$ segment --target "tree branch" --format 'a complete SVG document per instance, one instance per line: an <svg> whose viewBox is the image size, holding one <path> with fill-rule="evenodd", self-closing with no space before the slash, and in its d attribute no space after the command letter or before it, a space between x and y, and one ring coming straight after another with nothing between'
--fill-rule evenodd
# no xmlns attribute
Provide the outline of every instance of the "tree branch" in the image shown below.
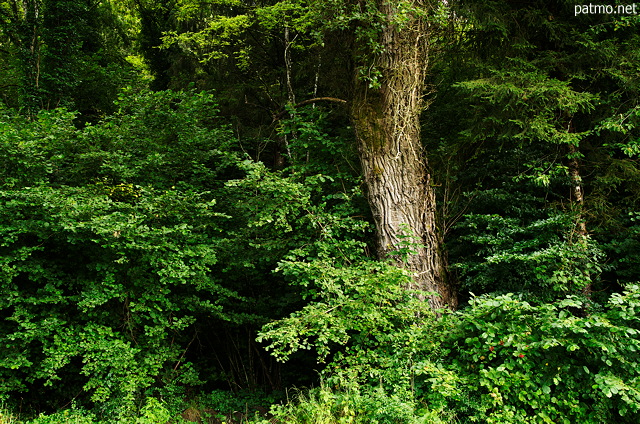
<svg viewBox="0 0 640 424"><path fill-rule="evenodd" d="M344 104L348 102L342 99L331 97L316 97L318 98L309 99L298 103L293 106L296 110L297 108L318 102L324 101L325 102L330 102ZM274 116L274 121L278 121L286 116L287 112L285 109Z"/></svg>

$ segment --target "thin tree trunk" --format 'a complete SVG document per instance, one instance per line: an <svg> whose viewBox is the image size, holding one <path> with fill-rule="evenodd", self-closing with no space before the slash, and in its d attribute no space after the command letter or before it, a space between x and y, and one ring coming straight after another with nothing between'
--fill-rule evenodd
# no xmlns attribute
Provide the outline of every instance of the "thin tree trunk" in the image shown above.
<svg viewBox="0 0 640 424"><path fill-rule="evenodd" d="M570 143L569 148L569 153L568 168L571 186L571 202L579 209L580 213L576 221L576 232L583 237L587 235L586 223L583 216L582 211L584 200L582 185L582 180L580 174L580 168L577 156L578 156L578 150L576 146Z"/></svg>
<svg viewBox="0 0 640 424"><path fill-rule="evenodd" d="M368 82L357 78L351 107L368 199L376 226L378 256L381 260L390 256L396 263L413 273L413 283L410 288L438 294L427 296L432 309L457 307L456 294L447 282L445 265L436 228L435 197L427 168L426 157L421 145L419 117L424 105L425 77L428 55L426 35L428 28L420 18L416 18L399 30L395 24L385 25L380 41L385 49L377 59L376 67L382 74L379 88L370 88ZM391 20L395 13L393 2L380 2L379 9Z"/></svg>
<svg viewBox="0 0 640 424"><path fill-rule="evenodd" d="M8 31L7 33L19 52L18 57L20 64L21 77L18 102L24 113L32 118L42 106L39 87L40 83L41 43L41 0L26 0L20 4L16 1L11 2L12 18L18 24L14 31Z"/></svg>
<svg viewBox="0 0 640 424"><path fill-rule="evenodd" d="M288 103L293 106L296 102L295 93L293 89L292 80L292 68L291 49L292 41L290 38L290 34L288 25L285 25L284 40L284 54L285 70L286 84ZM296 159L293 158L289 143L288 136L285 134L282 136L289 160L292 162ZM292 134L292 138L298 138L294 131Z"/></svg>
<svg viewBox="0 0 640 424"><path fill-rule="evenodd" d="M569 144L568 165L568 170L571 186L570 191L571 197L571 201L578 213L576 220L576 225L575 234L577 239L573 242L578 244L584 248L586 254L588 239L588 235L584 213L584 197L580 172L580 167L578 159L579 154L577 145ZM588 271L583 271L586 280L589 281L582 289L582 294L587 297L591 297L593 288Z"/></svg>

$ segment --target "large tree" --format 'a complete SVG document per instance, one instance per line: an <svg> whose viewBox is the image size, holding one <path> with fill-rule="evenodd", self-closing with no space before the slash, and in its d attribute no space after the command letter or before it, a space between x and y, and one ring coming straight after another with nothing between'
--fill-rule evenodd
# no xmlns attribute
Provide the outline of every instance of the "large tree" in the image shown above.
<svg viewBox="0 0 640 424"><path fill-rule="evenodd" d="M376 226L378 256L382 259L389 256L413 273L414 289L436 293L428 298L433 309L447 306L455 308L457 302L454 290L448 282L436 224L435 196L420 135L420 116L425 106L425 76L428 68L430 35L429 9L435 7L433 2L418 0L391 2L377 0L372 4L376 9L375 18L381 25L373 26L357 39L357 51L366 53L356 55L357 71L350 110L355 127L364 179L367 186L367 195ZM373 74L366 75L363 70L376 69Z"/></svg>
<svg viewBox="0 0 640 424"><path fill-rule="evenodd" d="M292 0L284 0L268 6L257 7L245 5L241 16L230 6L228 16L211 17L209 26L198 33L184 34L174 39L192 50L203 49L203 43L209 43L208 49L219 49L225 36L237 44L242 32L261 25L272 30L280 26L285 49L282 71L287 93L286 102L293 102L292 69L291 57L286 54L293 45L293 40L318 33L326 40L335 40L338 33L343 42L331 44L331 55L350 58L350 63L339 63L351 73L339 92L327 93L318 92L317 77L314 88L298 92L310 92L324 100L349 93L346 100L355 132L366 191L376 228L376 248L379 259L392 261L412 273L413 283L410 288L425 292L433 309L457 306L456 294L446 279L445 265L436 224L435 197L420 134L420 116L425 106L425 79L429 62L429 51L434 11L444 6L437 2L425 0L408 0L393 2L379 0L349 1L318 0L308 3ZM302 104L314 103L314 99L307 98ZM322 63L324 71L330 67ZM244 55L249 50L240 48ZM221 54L208 54L213 58Z"/></svg>

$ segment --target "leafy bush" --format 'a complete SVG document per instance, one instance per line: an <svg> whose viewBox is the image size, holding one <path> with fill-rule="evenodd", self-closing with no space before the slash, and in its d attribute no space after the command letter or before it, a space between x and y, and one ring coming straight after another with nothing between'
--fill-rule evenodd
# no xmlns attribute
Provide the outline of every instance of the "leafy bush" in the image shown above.
<svg viewBox="0 0 640 424"><path fill-rule="evenodd" d="M506 202L505 210L499 210L495 213L477 213L465 215L456 227L457 239L450 243L454 260L452 267L458 274L463 288L474 293L501 292L526 292L532 297L548 302L571 294L580 293L583 288L597 281L603 268L604 256L599 244L589 237L582 236L575 231L575 216L571 213L555 211L550 209L534 210L540 207L527 195L512 196L499 190L488 190L478 196L477 202L487 201L497 203ZM518 200L519 205L509 204Z"/></svg>
<svg viewBox="0 0 640 424"><path fill-rule="evenodd" d="M273 387L281 382L279 375L256 377L273 371L269 359L253 340L256 328L271 318L284 315L301 303L300 286L289 285L282 273L272 273L284 256L310 245L322 251L324 238L361 246L366 226L352 200L363 199L354 182L296 171L274 172L242 155L227 127L218 120L214 97L207 93L127 91L120 96L118 112L98 123L76 129L73 114L62 111L41 112L33 121L5 111L0 119L0 323L0 343L6 353L0 360L0 398L24 398L26 408L37 404L36 412L56 410L73 399L102 418L123 420L134 416L149 395L165 399L184 397L189 389L204 384L200 377L206 374L209 385L224 381L234 388L257 388L263 380ZM245 373L246 366L260 362L263 369ZM279 296L264 296L267 291L277 292Z"/></svg>
<svg viewBox="0 0 640 424"><path fill-rule="evenodd" d="M510 294L474 298L467 309L446 317L441 323L449 329L440 344L445 354L438 360L439 368L435 369L431 360L416 364L415 370L418 375L420 395L427 402L446 403L458 412L458 418L477 422L497 423L528 422L532 423L561 422L570 423L637 422L640 414L640 362L636 353L640 347L640 286L629 286L624 294L613 294L602 310L591 310L584 316L585 303L572 296L553 303L535 305L525 301L521 296ZM442 369L455 375L455 390L440 393L439 386L443 379Z"/></svg>
<svg viewBox="0 0 640 424"><path fill-rule="evenodd" d="M206 194L173 192L139 188L134 204L114 201L89 189L35 187L17 192L7 191L0 193L2 201L0 232L2 238L1 303L0 339L6 350L0 365L0 393L23 391L43 385L54 388L64 375L64 389L54 389L59 394L84 391L96 402L114 401L131 405L140 391L153 384L167 366L177 371L183 363L184 348L192 336L189 330L198 314L223 317L222 302L233 294L222 288L210 277L209 267L216 262L216 250L210 239L218 231L216 223L221 217ZM179 371L172 378L186 374Z"/></svg>
<svg viewBox="0 0 640 424"><path fill-rule="evenodd" d="M295 424L439 424L445 422L438 414L422 409L410 398L402 398L397 395L389 395L381 388L354 387L333 389L324 384L320 387L306 391L299 391L287 404L274 406L272 410L275 420ZM274 420L258 419L250 422L257 424L267 424Z"/></svg>
<svg viewBox="0 0 640 424"><path fill-rule="evenodd" d="M424 403L433 414L442 414L451 410L461 422L512 423L581 422L588 423L617 422L635 423L640 417L640 364L636 354L640 348L640 286L629 286L623 294L613 294L605 305L598 305L572 295L550 303L531 303L521 294L486 295L473 298L466 308L438 319L420 307L420 303L403 288L407 277L398 269L380 264L327 258L284 262L280 268L306 286L312 302L290 316L265 326L260 336L281 360L300 349L314 350L320 362L328 362L322 371L328 387L343 389L337 393L319 390L308 399L307 409L321 411L327 415L306 416L302 411L289 411L304 423L315 419L336 422L347 419L334 412L341 402L347 402L344 410L353 416L363 416L376 388L388 396ZM360 403L359 394L366 394L368 400ZM344 395L349 401L336 398Z"/></svg>
<svg viewBox="0 0 640 424"><path fill-rule="evenodd" d="M96 125L78 129L73 124L73 114L62 111L42 112L32 121L6 112L0 122L0 261L0 342L5 353L0 360L0 397L21 394L28 407L30 400L53 410L75 398L81 404L96 403L101 416L122 419L136 411L145 391L157 387L197 385L202 383L186 355L197 334L196 320L231 320L223 305L241 296L222 285L212 272L217 260L223 222L229 218L219 208L210 189L223 186L215 180L224 172L239 175L234 154L219 149L232 141L228 131L216 119L213 98L207 94L165 92L149 93L131 91L121 96L121 112Z"/></svg>
<svg viewBox="0 0 640 424"><path fill-rule="evenodd" d="M92 424L96 423L94 416L84 411L73 408L71 409L65 409L56 413L47 415L45 414L41 414L37 417L31 420L27 420L25 424L60 424L64 423L75 424Z"/></svg>

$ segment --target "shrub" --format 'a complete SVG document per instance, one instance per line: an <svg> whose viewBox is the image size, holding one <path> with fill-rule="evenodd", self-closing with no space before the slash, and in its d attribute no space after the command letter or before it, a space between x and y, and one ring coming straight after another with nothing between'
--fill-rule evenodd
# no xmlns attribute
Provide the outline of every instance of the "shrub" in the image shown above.
<svg viewBox="0 0 640 424"><path fill-rule="evenodd" d="M276 420L293 424L439 424L445 422L436 413L421 409L414 399L387 394L383 388L374 388L352 385L348 388L332 388L324 384L317 388L305 391L298 391L294 397L286 404L273 407L272 412ZM265 419L255 419L254 424L266 424L272 422Z"/></svg>
<svg viewBox="0 0 640 424"><path fill-rule="evenodd" d="M622 294L613 294L603 309L586 311L584 302L570 296L558 302L534 305L513 294L473 298L468 308L444 318L442 324L449 328L448 336L442 341L443 356L438 361L441 367L456 374L455 391L441 393L437 383L442 381L442 372L436 373L431 362L418 363L415 367L421 397L427 402L441 402L458 411L458 416L474 422L501 423L523 422L534 423L559 422L569 423L638 422L640 415L640 359L637 354L640 347L640 287L633 285Z"/></svg>

